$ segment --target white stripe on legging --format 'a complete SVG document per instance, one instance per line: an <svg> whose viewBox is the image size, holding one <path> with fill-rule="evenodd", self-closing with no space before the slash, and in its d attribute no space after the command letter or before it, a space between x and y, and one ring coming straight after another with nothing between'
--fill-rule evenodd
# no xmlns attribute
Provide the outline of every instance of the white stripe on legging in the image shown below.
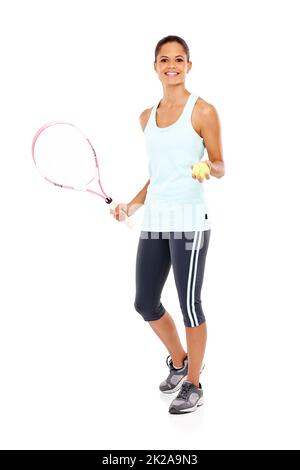
<svg viewBox="0 0 300 470"><path fill-rule="evenodd" d="M192 326L198 326L198 321L196 313L194 304L195 292L195 285L197 272L197 268L199 253L199 247L201 239L200 234L203 232L195 232L190 260L189 274L188 278L187 295L187 309L190 321ZM195 262L193 268L193 264L195 249L196 245L196 257ZM191 292L191 284L192 286L192 302L190 305ZM191 305L193 306L191 311Z"/></svg>

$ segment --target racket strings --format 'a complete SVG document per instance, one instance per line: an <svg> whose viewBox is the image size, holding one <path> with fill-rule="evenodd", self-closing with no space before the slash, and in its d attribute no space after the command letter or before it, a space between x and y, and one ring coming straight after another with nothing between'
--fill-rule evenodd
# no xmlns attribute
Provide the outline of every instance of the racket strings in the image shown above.
<svg viewBox="0 0 300 470"><path fill-rule="evenodd" d="M45 125L37 132L33 140L32 149L32 155L37 168L47 181L59 187L89 192L97 195L103 198L107 203L111 202L111 198L106 194L101 183L99 167L96 152L89 139L85 136L81 130L72 124L63 122L57 121ZM97 181L102 193L98 190L87 188L95 179Z"/></svg>

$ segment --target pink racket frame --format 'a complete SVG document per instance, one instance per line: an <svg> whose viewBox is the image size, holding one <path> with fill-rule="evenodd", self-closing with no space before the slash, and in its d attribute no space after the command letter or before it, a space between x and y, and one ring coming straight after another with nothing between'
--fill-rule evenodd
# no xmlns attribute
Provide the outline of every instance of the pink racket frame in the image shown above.
<svg viewBox="0 0 300 470"><path fill-rule="evenodd" d="M36 133L33 139L32 146L32 155L34 163L36 167L45 180L54 185L65 189L69 189L79 191L83 191L91 193L96 195L102 198L108 204L112 203L112 198L107 195L103 188L101 183L98 160L95 149L86 135L75 125L71 123L62 121L54 121L46 124L39 129ZM82 188L61 184L54 181L49 178L41 173L37 164L35 154L35 147L37 140L43 131L48 128L55 125L67 125L72 127L78 131L86 140L90 147L94 157L94 161L96 170L96 174L91 180L87 182L85 186L89 185L96 177L102 193L98 192L86 187Z"/></svg>

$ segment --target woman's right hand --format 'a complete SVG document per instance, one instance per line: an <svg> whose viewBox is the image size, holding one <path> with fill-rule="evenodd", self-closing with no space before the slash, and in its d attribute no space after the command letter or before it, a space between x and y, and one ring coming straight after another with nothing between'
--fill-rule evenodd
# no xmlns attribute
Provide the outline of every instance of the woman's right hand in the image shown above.
<svg viewBox="0 0 300 470"><path fill-rule="evenodd" d="M114 211L113 209L110 209L110 214L112 214L115 219L120 222L125 220L125 214L126 214L128 217L128 211L129 207L128 204L124 203L120 203L115 207ZM124 211L125 213L124 215Z"/></svg>

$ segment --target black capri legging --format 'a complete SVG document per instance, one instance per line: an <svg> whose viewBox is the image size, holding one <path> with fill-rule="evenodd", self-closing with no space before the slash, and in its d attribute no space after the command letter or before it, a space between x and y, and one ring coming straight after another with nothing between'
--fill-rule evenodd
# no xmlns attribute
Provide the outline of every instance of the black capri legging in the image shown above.
<svg viewBox="0 0 300 470"><path fill-rule="evenodd" d="M141 231L137 250L136 265L136 295L134 305L137 312L147 321L158 320L164 315L165 309L161 302L161 293L169 272L172 265L179 300L185 326L190 327L195 327L206 321L202 308L201 294L205 265L211 230L205 231L177 232L153 232Z"/></svg>

